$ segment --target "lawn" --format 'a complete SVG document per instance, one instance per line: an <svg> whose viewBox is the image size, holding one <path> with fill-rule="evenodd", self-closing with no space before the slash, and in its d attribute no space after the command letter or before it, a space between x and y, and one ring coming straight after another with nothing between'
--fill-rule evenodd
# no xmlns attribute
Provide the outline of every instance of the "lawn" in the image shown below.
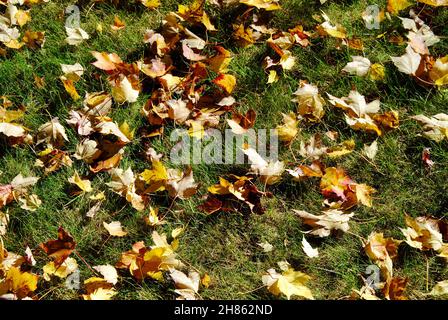
<svg viewBox="0 0 448 320"><path fill-rule="evenodd" d="M292 100L301 80L316 85L325 101L325 114L319 123L299 122L300 131L290 145L280 144L279 159L290 169L309 162L299 154L301 142L308 141L315 133L338 132L337 142L324 138L330 145L353 139L355 144L354 150L340 157L322 159L326 167L343 168L352 180L375 188L371 207L358 204L349 210L355 214L349 221L350 232L336 232L327 237L305 236L313 248L318 248L319 257L309 258L302 249L303 232L311 229L292 210L304 210L317 215L322 210L324 198L315 177L296 182L285 171L280 182L266 186L258 179L254 179L256 186L271 193L272 197L261 197L266 213L259 215L242 210L207 214L198 208L207 194L207 188L229 174L246 175L251 165L192 164L193 176L199 187L195 195L186 199L172 198L165 192L152 192L149 201L166 223L155 227L147 225L144 219L150 209L139 211L105 184L112 180L108 172L91 173L86 163L72 157L82 139L67 121L70 111L81 108L86 93L111 90L106 73L93 65L92 51L115 53L125 62L134 62L148 55L148 45L142 40L147 29L160 29L165 15L189 1L161 1L161 5L152 11L137 1L105 1L101 2L53 0L31 6L31 20L19 30L45 31L45 42L42 48L7 49L0 57L0 94L25 110L24 117L18 121L34 135L41 125L57 117L65 129L68 140L62 148L73 159L73 164L45 174L44 169L35 165L37 157L42 148L34 143L10 146L5 136L0 136L0 185L8 185L16 175L41 177L30 190L43 201L36 211L24 210L16 201L6 205L0 211L9 214L10 220L2 240L6 250L22 255L27 246L31 247L37 264L25 269L38 275L51 259L39 248L40 244L56 238L60 225L76 240L76 254L70 255L78 262L81 282L95 275L90 267L100 265L116 265L121 255L140 240L152 246L152 230L169 235L177 228L183 227L176 256L190 269L210 276L210 285L201 287L199 294L202 299L279 299L263 285L262 276L280 261L288 261L293 268L312 277L307 284L315 299L344 299L362 287L368 266L374 264L365 253L362 242L373 232L381 232L386 237L404 240L405 217L429 216L448 220L448 139L436 142L423 135L423 126L410 117L421 114L428 116L448 112L448 86L423 85L414 78L397 70L390 57L400 56L405 53L407 32L396 15L391 14L381 22L379 29L367 29L361 17L367 6L374 4L386 10L386 1L342 0L325 2L296 0L280 0L281 9L269 12L269 27L285 31L300 25L311 34L309 46L294 45L290 50L296 60L292 69L279 72L277 82L268 83L268 72L263 67L264 57L276 55L263 38L246 47L239 46L232 35L232 25L237 15L251 7L222 8L207 2L205 10L218 31L207 33L207 42L224 47L233 54L228 72L237 80L232 96L236 99L235 110L244 113L253 108L257 114L255 129L272 129L281 123L282 113L297 112L297 103ZM126 146L119 168L131 168L136 174L152 167L144 155L149 145L164 156L161 161L167 167L172 167L169 156L173 144L168 135L178 125L167 121L162 135L150 138L144 137L150 125L141 112L153 92L151 87L143 86L136 102L119 104L115 100L109 117L119 124L126 122L136 134ZM434 250L421 251L403 242L393 263L394 276L408 278L405 294L410 299L433 298L428 294L437 282L448 279L447 259L439 258ZM382 112L393 110L399 112L399 127L386 131L379 137L374 133L353 129L346 123L343 110L332 106L327 96L344 97L354 88L370 101L380 99ZM165 271L163 282L148 278L143 281L136 279L126 270L120 270L114 299L176 299L175 287ZM409 10L413 8L441 40L429 49L433 57L442 57L448 54L448 9L412 2L411 6L398 14L409 19ZM33 297L40 299L80 299L84 289L74 290L66 287L65 280L52 276L49 282L40 277ZM81 28L91 36L77 46L66 44L64 8L74 3L80 7ZM385 76L381 81L342 72L352 56L363 56L385 67ZM361 38L364 48L360 50L342 44L340 39L315 33L316 26L322 23L322 11L334 22L346 28L347 38ZM87 193L73 195L73 185L67 181L76 172L92 181L93 194L104 190L106 199L92 219L85 215L95 203ZM81 98L74 101L61 82L61 64L84 66L84 73L74 85ZM102 223L119 220L127 234L123 237L110 236ZM365 144L369 145L377 139L377 156L370 160L362 152ZM430 168L422 162L422 151L429 147L434 165ZM117 16L126 27L117 31L110 30ZM221 116L219 128L224 130L229 113ZM267 253L258 244L267 242L274 247ZM403 37L402 43L391 43L390 36ZM35 77L44 79L45 85L37 86ZM212 80L217 74L209 73Z"/></svg>

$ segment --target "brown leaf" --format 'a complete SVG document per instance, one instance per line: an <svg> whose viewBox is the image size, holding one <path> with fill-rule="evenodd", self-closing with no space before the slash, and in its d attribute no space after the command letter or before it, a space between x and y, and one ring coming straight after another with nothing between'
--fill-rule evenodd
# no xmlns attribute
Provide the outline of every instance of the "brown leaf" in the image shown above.
<svg viewBox="0 0 448 320"><path fill-rule="evenodd" d="M59 227L58 232L58 240L51 240L45 243L41 243L40 246L54 261L56 267L60 266L75 249L76 243L73 237L69 233L65 231L63 227Z"/></svg>

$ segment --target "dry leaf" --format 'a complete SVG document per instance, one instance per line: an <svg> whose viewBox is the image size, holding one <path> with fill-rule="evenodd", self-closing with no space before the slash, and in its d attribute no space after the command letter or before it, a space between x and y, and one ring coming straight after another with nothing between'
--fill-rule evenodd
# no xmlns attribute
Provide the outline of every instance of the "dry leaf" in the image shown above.
<svg viewBox="0 0 448 320"><path fill-rule="evenodd" d="M309 299L314 299L310 289L305 285L311 278L307 275L301 272L297 271L290 267L288 263L283 263L287 265L286 266L279 264L281 265L282 273L278 273L275 269L269 269L266 274L262 276L263 283L268 289L271 293L277 296L281 294L285 294L288 300L293 296L297 296L302 297Z"/></svg>
<svg viewBox="0 0 448 320"><path fill-rule="evenodd" d="M108 232L110 236L122 237L127 235L127 232L123 231L121 224L119 221L114 221L110 223L103 222L103 225L104 227Z"/></svg>
<svg viewBox="0 0 448 320"><path fill-rule="evenodd" d="M308 242L305 237L303 237L302 242L302 248L306 255L310 258L315 258L319 256L318 249L316 248L312 248L310 244Z"/></svg>

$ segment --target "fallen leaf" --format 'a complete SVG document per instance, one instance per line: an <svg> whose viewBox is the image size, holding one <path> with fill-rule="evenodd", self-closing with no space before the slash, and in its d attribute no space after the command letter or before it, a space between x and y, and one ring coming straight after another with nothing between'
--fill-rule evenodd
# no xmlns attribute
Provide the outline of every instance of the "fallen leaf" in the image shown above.
<svg viewBox="0 0 448 320"><path fill-rule="evenodd" d="M257 243L257 245L261 247L265 253L267 253L272 252L274 248L273 245L266 241L266 242L261 243Z"/></svg>
<svg viewBox="0 0 448 320"><path fill-rule="evenodd" d="M75 171L74 175L68 179L68 182L76 185L81 190L87 193L93 191L93 189L91 186L91 181L87 179L81 179L77 171Z"/></svg>
<svg viewBox="0 0 448 320"><path fill-rule="evenodd" d="M123 231L121 224L119 221L114 221L110 223L103 222L103 225L104 227L108 232L110 236L122 237L127 235L127 232Z"/></svg>
<svg viewBox="0 0 448 320"><path fill-rule="evenodd" d="M314 229L308 233L321 237L328 237L333 230L340 230L343 232L347 232L350 228L348 223L351 217L353 217L354 213L347 214L339 210L331 209L322 212L322 215L314 215L309 213L305 211L297 210L292 210L296 215L304 219L304 223L312 227Z"/></svg>
<svg viewBox="0 0 448 320"><path fill-rule="evenodd" d="M75 249L76 243L71 235L67 232L61 227L59 227L58 232L58 240L51 240L40 244L40 248L42 248L46 254L53 259L54 264L56 268L60 266L68 257Z"/></svg>
<svg viewBox="0 0 448 320"><path fill-rule="evenodd" d="M315 258L319 256L318 249L316 248L312 248L308 241L307 241L305 237L303 237L302 242L302 248L306 255L310 258Z"/></svg>
<svg viewBox="0 0 448 320"><path fill-rule="evenodd" d="M271 293L277 296L281 294L285 294L288 300L293 296L297 296L302 297L313 300L313 296L310 290L305 284L312 278L302 272L296 271L287 264L287 267L282 267L282 274L278 273L275 269L269 269L266 274L262 276L263 283L268 289Z"/></svg>
<svg viewBox="0 0 448 320"><path fill-rule="evenodd" d="M83 41L89 39L89 35L81 28L80 27L76 28L65 27L66 32L68 37L64 40L70 45L74 45L76 46L80 45Z"/></svg>
<svg viewBox="0 0 448 320"><path fill-rule="evenodd" d="M440 281L436 283L436 284L433 288L430 293L430 295L437 296L444 295L448 294L448 280L443 280L445 281Z"/></svg>
<svg viewBox="0 0 448 320"><path fill-rule="evenodd" d="M94 269L100 273L104 278L106 281L114 285L118 282L118 274L116 268L111 265L101 265L97 266L94 266L93 269Z"/></svg>

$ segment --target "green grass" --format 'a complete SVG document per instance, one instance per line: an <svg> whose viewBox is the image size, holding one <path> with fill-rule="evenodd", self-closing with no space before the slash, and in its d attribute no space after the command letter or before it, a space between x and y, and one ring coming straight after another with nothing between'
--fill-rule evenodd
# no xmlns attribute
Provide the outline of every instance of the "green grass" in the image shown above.
<svg viewBox="0 0 448 320"><path fill-rule="evenodd" d="M384 64L387 70L385 82L375 82L357 77L344 75L340 71L353 55L363 54L349 48L335 49L335 39L317 39L307 48L296 47L292 50L298 62L295 69L281 76L280 82L270 85L266 84L267 77L260 64L269 51L264 43L246 48L237 48L229 35L226 14L210 8L219 31L209 41L219 41L235 55L230 67L238 82L234 95L242 112L254 108L258 115L256 128L273 128L279 123L281 112L295 111L296 105L291 100L300 80L306 80L318 86L322 94L326 92L336 96L346 96L353 87L370 99L380 98L383 110L399 110L402 121L399 129L388 133L379 139L379 150L374 166L354 153L327 163L343 167L355 181L377 188L373 208L357 207L351 226L351 232L365 238L374 230L402 240L399 228L404 227L404 213L414 216L430 215L448 218L448 142L436 143L421 137L421 127L407 117L421 113L431 115L448 111L448 91L420 87L406 75L399 73L390 61L389 55L402 55L405 49L375 35L401 29L398 19L383 22L381 30L368 31L362 24L361 13L368 4L377 3L384 8L384 1L333 1L321 6L318 1L283 0L284 10L274 13L273 26L286 29L302 23L306 30L312 30L317 23L312 16L322 9L334 20L345 26L350 34L363 38L365 45L364 55L372 61ZM279 185L270 188L276 197L262 200L268 209L263 216L224 213L208 216L200 212L197 207L208 186L217 182L219 176L236 170L232 167L200 165L193 166L195 179L202 184L197 196L188 200L177 201L166 217L167 223L157 229L168 233L176 227L188 225L180 239L179 255L181 259L212 278L212 286L199 292L204 299L273 299L272 295L264 288L260 288L262 274L281 260L288 260L294 268L313 276L310 286L317 299L335 299L350 295L351 290L362 287L361 275L371 263L364 253L359 239L350 233L321 239L308 238L312 245L319 248L320 256L316 259L307 258L301 248L302 231L307 229L292 213L291 208L319 212L322 200L316 181L295 183L286 179ZM70 138L65 150L73 152L78 141L77 134L64 123L69 111L82 103L71 100L60 82L60 63L68 64L81 63L87 71L76 86L80 95L109 88L94 78L93 73L102 73L90 64L94 60L89 51L115 52L126 61L134 61L144 55L143 33L146 29L157 28L166 13L176 9L174 1L163 0L160 10L150 11L138 5L119 8L105 4L85 5L81 8L82 27L92 36L79 47L65 45L63 8L73 1L56 0L32 9L32 21L27 26L30 30L47 32L44 49L9 51L7 58L0 58L0 94L27 108L24 125L33 131L56 115L65 126ZM139 213L105 186L110 178L106 172L93 176L93 187L106 192L108 201L92 220L84 217L91 204L86 196L74 199L69 194L68 178L76 171L87 173L88 167L77 160L72 168L64 168L42 178L33 190L44 202L36 212L28 213L15 204L8 206L11 222L4 240L9 251L21 253L27 245L34 249L40 243L56 237L58 226L63 226L76 238L78 251L90 265L116 264L122 252L129 250L132 244L142 240L151 245L151 229L142 223L143 213ZM402 244L399 257L394 266L395 274L410 277L407 292L410 298L426 298L426 255ZM42 176L42 171L34 166L35 156L33 149L27 146L7 147L0 145L0 183L7 183L17 174ZM149 280L139 283L124 271L117 286L119 299L174 299L172 283L159 283ZM374 140L372 136L351 130L344 122L342 114L327 106L325 119L320 124L302 127L303 138L329 129L338 131L343 139L354 138L358 149ZM111 118L120 123L125 119L134 129L147 125L139 113L149 95L142 95L133 105L114 106ZM448 54L447 9L436 9L430 24L437 35L445 37L432 50L435 56ZM46 299L78 299L81 292L66 289L62 280L47 284L42 280L39 285L38 295ZM141 157L144 147L137 138L127 149L120 167L140 172L149 166ZM448 278L447 266L433 254L427 254L429 266L429 287ZM130 235L123 238L108 238L102 221L120 220ZM430 147L436 165L430 173L425 170L421 162L421 153L424 147ZM167 137L154 139L151 144L159 153L169 154L169 144ZM162 214L166 214L171 202L165 195L151 198ZM114 34L109 28L116 14L128 25L124 30ZM280 159L291 163L294 159L288 148L281 147ZM256 243L269 241L276 249L265 254ZM78 259L82 280L92 276L88 268ZM44 77L47 84L43 89L35 88L34 75ZM36 254L39 268L48 261L42 252ZM299 141L295 141L291 148L298 155ZM103 25L103 34L95 31L98 22Z"/></svg>

